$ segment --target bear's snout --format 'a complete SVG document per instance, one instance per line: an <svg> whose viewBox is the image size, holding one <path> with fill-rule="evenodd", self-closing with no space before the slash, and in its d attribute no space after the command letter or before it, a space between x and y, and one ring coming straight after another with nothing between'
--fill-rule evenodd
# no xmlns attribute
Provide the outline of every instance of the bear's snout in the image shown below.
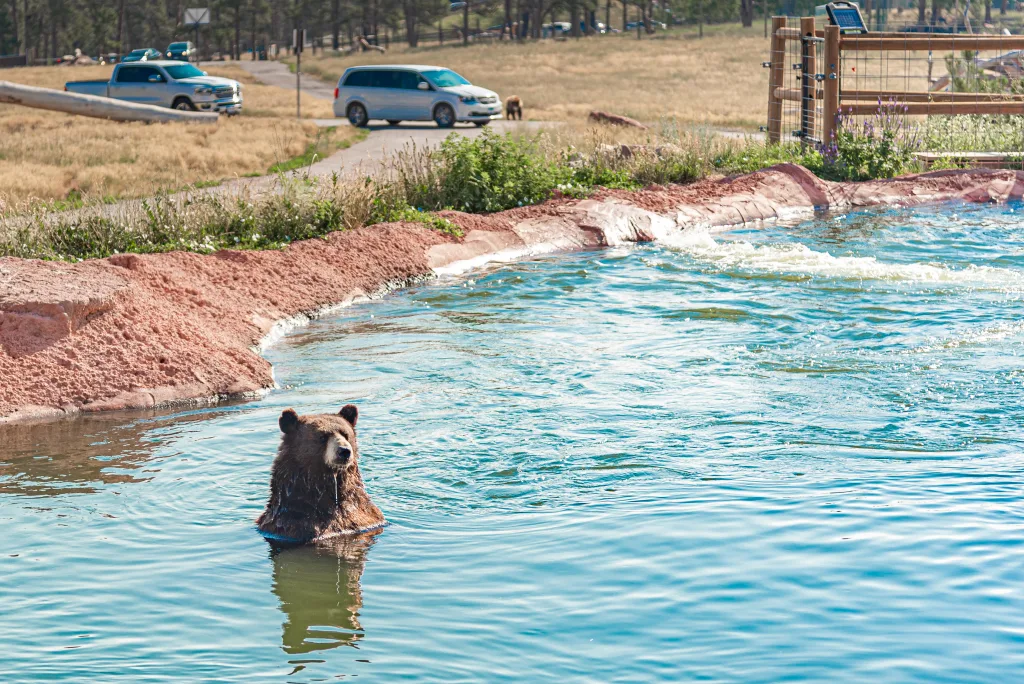
<svg viewBox="0 0 1024 684"><path fill-rule="evenodd" d="M333 469L338 470L347 468L354 460L353 447L347 440L339 436L333 435L328 441L326 449L324 453L324 460L327 466Z"/></svg>

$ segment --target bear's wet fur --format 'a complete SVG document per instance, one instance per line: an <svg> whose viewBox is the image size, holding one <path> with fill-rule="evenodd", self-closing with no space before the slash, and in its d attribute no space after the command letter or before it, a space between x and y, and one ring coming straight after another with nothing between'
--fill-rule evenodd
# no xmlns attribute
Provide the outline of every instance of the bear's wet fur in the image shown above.
<svg viewBox="0 0 1024 684"><path fill-rule="evenodd" d="M270 495L266 508L256 522L258 528L267 535L285 541L304 543L344 534L352 534L382 526L385 522L383 514L366 493L358 464L358 448L356 434L358 409L352 404L343 407L338 414L299 415L292 409L285 410L278 421L283 435L271 472Z"/></svg>

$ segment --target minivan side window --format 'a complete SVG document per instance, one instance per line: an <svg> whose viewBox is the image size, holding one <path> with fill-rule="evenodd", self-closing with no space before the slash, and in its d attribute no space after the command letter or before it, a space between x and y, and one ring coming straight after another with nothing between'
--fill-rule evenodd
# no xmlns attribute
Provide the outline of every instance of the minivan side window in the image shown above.
<svg viewBox="0 0 1024 684"><path fill-rule="evenodd" d="M400 87L403 89L415 90L418 86L419 81L423 80L417 73L409 71L399 72L400 76Z"/></svg>
<svg viewBox="0 0 1024 684"><path fill-rule="evenodd" d="M371 72L372 76L371 85L380 88L401 88L401 72L392 70L379 70Z"/></svg>
<svg viewBox="0 0 1024 684"><path fill-rule="evenodd" d="M349 74L344 83L344 86L349 87L367 87L371 85L370 78L372 72L366 71L356 71Z"/></svg>

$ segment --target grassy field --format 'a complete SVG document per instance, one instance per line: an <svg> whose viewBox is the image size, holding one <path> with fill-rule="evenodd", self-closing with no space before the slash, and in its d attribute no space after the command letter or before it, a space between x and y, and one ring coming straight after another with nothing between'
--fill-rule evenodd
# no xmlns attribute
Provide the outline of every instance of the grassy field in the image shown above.
<svg viewBox="0 0 1024 684"><path fill-rule="evenodd" d="M651 122L665 118L750 131L765 123L768 72L759 65L767 56L768 44L759 27L720 26L707 28L704 39L698 40L693 30L664 32L638 40L634 34L518 44L502 43L410 49L394 42L388 54L367 53L344 57L303 57L303 72L315 73L328 81L335 81L348 66L370 63L425 63L451 67L476 84L495 90L503 97L518 95L525 101L525 118L535 120L571 121L584 119L592 109L601 109Z"/></svg>
<svg viewBox="0 0 1024 684"><path fill-rule="evenodd" d="M38 201L48 202L76 196L111 197L140 197L197 183L208 184L235 177L266 173L272 166L284 164L307 153L313 143L325 150L353 139L358 133L346 127L337 129L328 143L313 123L294 120L294 95L287 91L255 83L239 66L227 64L209 70L211 74L235 78L244 84L245 107L242 116L223 119L216 125L117 123L0 103L0 203L8 211L24 208ZM3 70L1 79L60 90L66 80L108 79L112 67L39 67ZM304 97L303 114L308 117L331 117L330 103Z"/></svg>

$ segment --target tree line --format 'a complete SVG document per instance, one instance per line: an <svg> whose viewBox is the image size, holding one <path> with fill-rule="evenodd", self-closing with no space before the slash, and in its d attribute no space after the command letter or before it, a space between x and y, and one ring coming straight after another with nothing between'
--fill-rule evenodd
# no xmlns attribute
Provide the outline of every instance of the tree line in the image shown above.
<svg viewBox="0 0 1024 684"><path fill-rule="evenodd" d="M435 36L442 22L466 40L477 25L496 27L501 37L538 38L544 23L569 20L572 34L591 31L596 21L621 29L635 21L650 29L657 20L692 24L740 21L749 28L763 14L809 15L822 0L472 0L462 4L441 0L147 0L140 2L121 0L0 0L0 55L27 54L33 62L56 58L79 49L86 55L122 54L139 47L165 48L171 41L195 39L193 28L184 24L187 7L209 6L212 22L201 29L201 47L204 55L219 52L237 58L259 45L290 45L292 28L306 28L314 47L340 49L363 35L380 44L383 40L402 40L415 47L422 38ZM918 9L920 23L935 23L959 1L946 0L860 0L865 13L880 6ZM976 12L984 11L986 21L991 20L993 0L975 3ZM1003 14L1010 0L995 0Z"/></svg>

